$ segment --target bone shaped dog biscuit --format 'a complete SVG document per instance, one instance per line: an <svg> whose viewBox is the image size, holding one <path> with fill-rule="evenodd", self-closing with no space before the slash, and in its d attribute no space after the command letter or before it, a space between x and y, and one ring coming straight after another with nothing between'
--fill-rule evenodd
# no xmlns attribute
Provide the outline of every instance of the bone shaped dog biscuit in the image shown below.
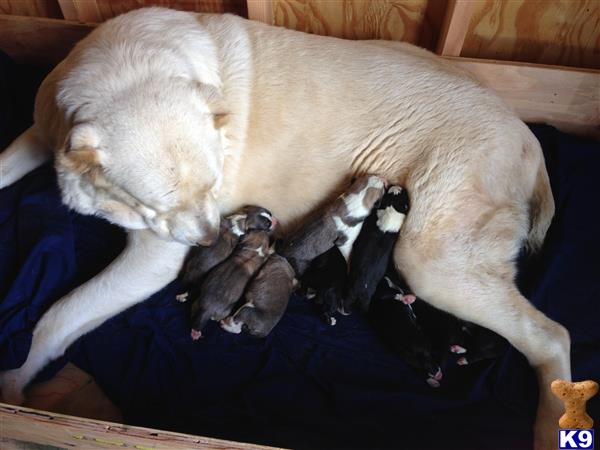
<svg viewBox="0 0 600 450"><path fill-rule="evenodd" d="M565 406L565 413L559 420L559 424L560 428L577 429L591 429L593 426L593 419L586 413L586 402L598 392L598 384L590 380L578 382L570 382L563 380L554 380L551 385L551 389L555 396L564 402Z"/></svg>

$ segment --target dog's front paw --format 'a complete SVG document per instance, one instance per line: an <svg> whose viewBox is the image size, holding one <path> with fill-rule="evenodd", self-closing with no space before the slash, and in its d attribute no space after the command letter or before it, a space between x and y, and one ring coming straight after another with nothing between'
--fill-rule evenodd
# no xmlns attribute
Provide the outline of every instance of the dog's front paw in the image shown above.
<svg viewBox="0 0 600 450"><path fill-rule="evenodd" d="M0 373L0 387L2 395L2 400L6 403L18 406L23 404L25 400L23 393L23 389L22 385L19 381L19 372L18 368L13 370L10 370Z"/></svg>

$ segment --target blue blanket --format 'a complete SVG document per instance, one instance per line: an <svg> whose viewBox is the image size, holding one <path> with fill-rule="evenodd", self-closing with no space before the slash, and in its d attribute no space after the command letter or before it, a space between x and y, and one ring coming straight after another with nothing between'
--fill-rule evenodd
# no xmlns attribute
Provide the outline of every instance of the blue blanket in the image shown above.
<svg viewBox="0 0 600 450"><path fill-rule="evenodd" d="M37 379L48 378L68 360L90 373L123 412L126 423L266 444L307 448L412 448L511 449L531 447L531 428L537 400L536 378L522 355L512 348L500 359L446 369L441 389L432 389L380 341L364 317L358 314L340 318L336 327L326 327L308 300L293 296L286 315L267 339L225 333L212 323L203 342L192 342L189 336L188 307L173 300L179 284L174 282L146 301L115 317L74 344L62 359L51 364ZM20 366L26 358L35 322L54 301L104 268L124 247L124 232L100 219L76 215L61 204L53 167L46 165L0 193L0 370ZM532 128L542 143L558 210L542 253L535 258L520 258L519 286L537 307L569 328L573 342L573 372L575 379L600 379L600 240L598 236L600 188L596 178L600 162L599 145L569 136L543 125ZM44 71L14 66L6 57L0 57L0 144L2 149L30 122L32 99ZM592 416L600 423L600 396L588 405Z"/></svg>

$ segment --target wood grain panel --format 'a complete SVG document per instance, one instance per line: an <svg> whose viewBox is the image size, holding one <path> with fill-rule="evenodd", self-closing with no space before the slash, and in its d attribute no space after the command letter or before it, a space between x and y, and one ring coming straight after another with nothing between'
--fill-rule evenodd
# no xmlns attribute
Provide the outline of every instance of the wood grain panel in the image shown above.
<svg viewBox="0 0 600 450"><path fill-rule="evenodd" d="M57 0L0 0L0 14L5 14L37 17L62 18L62 14Z"/></svg>
<svg viewBox="0 0 600 450"><path fill-rule="evenodd" d="M351 39L376 39L399 40L416 43L423 42L422 35L428 36L426 44L430 44L433 39L433 35L438 35L431 29L432 25L428 19L430 15L427 8L443 9L446 1L436 0L431 4L426 0L375 0L371 1L359 0L274 0L274 23L280 26L321 35L333 36Z"/></svg>
<svg viewBox="0 0 600 450"><path fill-rule="evenodd" d="M246 0L115 0L97 0L98 6L102 20L106 20L115 16L131 10L147 6L162 6L180 10L211 13L232 13L247 17Z"/></svg>
<svg viewBox="0 0 600 450"><path fill-rule="evenodd" d="M469 27L461 56L496 59L593 68L600 68L600 0L478 0Z"/></svg>

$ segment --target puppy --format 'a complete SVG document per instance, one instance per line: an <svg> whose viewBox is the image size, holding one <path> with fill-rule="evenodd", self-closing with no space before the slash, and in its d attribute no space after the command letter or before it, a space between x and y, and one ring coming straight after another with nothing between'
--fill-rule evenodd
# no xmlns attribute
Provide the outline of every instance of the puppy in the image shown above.
<svg viewBox="0 0 600 450"><path fill-rule="evenodd" d="M336 245L326 252L314 259L310 266L306 271L302 279L302 284L305 295L309 298L314 298L316 303L322 310L323 316L326 322L332 326L336 324L334 313L343 306L343 296L346 288L348 275L346 260Z"/></svg>
<svg viewBox="0 0 600 450"><path fill-rule="evenodd" d="M413 295L405 281L401 278L390 267L384 280L389 288L402 295L405 303L409 304L421 329L432 343L434 352L440 356L440 362L443 367L447 362L450 355L457 355L456 364L461 365L471 364L482 360L495 358L503 354L508 346L507 341L492 331L467 321L460 320L455 316L436 308Z"/></svg>
<svg viewBox="0 0 600 450"><path fill-rule="evenodd" d="M237 310L235 314L221 321L221 327L228 332L239 334L244 328L252 335L259 337L266 337L280 320L285 311L291 294L296 283L294 271L286 259L276 254L272 254L247 289L245 296L245 303Z"/></svg>
<svg viewBox="0 0 600 450"><path fill-rule="evenodd" d="M335 245L339 247L347 261L352 245L359 233L363 220L367 217L373 206L383 195L385 184L383 179L375 176L362 176L355 181L346 192L336 199L324 212L321 216L301 229L286 240L278 244L277 252L289 261L297 276L301 276L308 267L313 259L325 252Z"/></svg>
<svg viewBox="0 0 600 450"><path fill-rule="evenodd" d="M199 339L202 335L201 331L210 320L220 321L229 315L232 308L241 297L248 282L269 257L269 233L265 231L251 231L241 237L240 241L230 257L224 261L209 273L200 287L191 290L190 296L193 301L191 314L192 318L192 326L191 337L195 340Z"/></svg>
<svg viewBox="0 0 600 450"><path fill-rule="evenodd" d="M438 388L443 377L439 362L434 355L434 345L431 339L423 329L413 308L417 297L401 289L387 277L378 284L373 300L370 304L369 315L370 321L381 338L391 349L402 357L410 367L426 376L427 383L432 387Z"/></svg>
<svg viewBox="0 0 600 450"><path fill-rule="evenodd" d="M246 206L237 212L227 217L220 225L219 237L216 243L210 247L196 246L191 248L184 263L181 273L185 292L176 296L176 300L183 302L187 300L189 290L194 284L199 284L204 276L213 268L229 257L238 243L241 236L250 231L273 231L277 224L277 220L267 209L256 206Z"/></svg>
<svg viewBox="0 0 600 450"><path fill-rule="evenodd" d="M352 248L347 295L344 300L342 313L349 313L351 308L357 303L364 312L368 311L370 301L380 281L386 272L391 255L409 207L407 191L398 186L391 186L383 197L378 207L372 211L364 222L361 230Z"/></svg>
<svg viewBox="0 0 600 450"><path fill-rule="evenodd" d="M456 364L461 365L473 364L480 361L498 358L504 354L509 346L508 341L492 331L469 322L462 321L463 342L465 343L462 348L456 347L450 347L450 351L461 356L456 360Z"/></svg>

